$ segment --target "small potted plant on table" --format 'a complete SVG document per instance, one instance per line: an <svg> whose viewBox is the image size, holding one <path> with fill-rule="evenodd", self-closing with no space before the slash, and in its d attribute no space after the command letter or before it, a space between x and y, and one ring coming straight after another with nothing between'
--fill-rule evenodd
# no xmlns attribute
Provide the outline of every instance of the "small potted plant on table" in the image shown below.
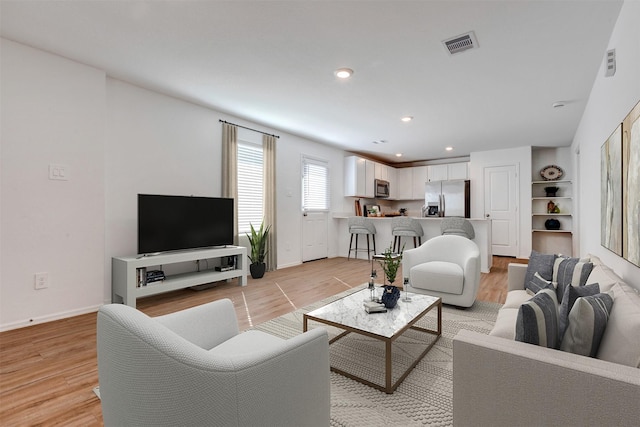
<svg viewBox="0 0 640 427"><path fill-rule="evenodd" d="M389 285L384 285L383 295L381 299L386 308L394 308L400 296L400 291L394 284L397 274L397 273L402 261L402 254L404 247L401 249L400 253L394 253L390 245L382 254L382 256L379 260Z"/></svg>

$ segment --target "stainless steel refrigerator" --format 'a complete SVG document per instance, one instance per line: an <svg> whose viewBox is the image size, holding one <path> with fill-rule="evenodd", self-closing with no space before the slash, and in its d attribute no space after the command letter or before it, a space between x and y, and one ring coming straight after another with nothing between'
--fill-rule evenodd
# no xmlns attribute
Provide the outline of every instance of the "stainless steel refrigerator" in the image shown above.
<svg viewBox="0 0 640 427"><path fill-rule="evenodd" d="M433 181L425 183L425 212L426 216L464 217L469 219L470 215L470 180L452 180L450 181Z"/></svg>

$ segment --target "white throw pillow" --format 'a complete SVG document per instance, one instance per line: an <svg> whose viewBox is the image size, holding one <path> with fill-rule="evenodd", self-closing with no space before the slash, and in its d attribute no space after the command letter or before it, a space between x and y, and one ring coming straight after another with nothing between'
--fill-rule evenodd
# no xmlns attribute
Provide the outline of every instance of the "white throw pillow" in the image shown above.
<svg viewBox="0 0 640 427"><path fill-rule="evenodd" d="M598 351L597 358L603 360L628 366L640 368L640 296L633 288L622 282L618 282L612 289L614 296L614 303L611 314Z"/></svg>

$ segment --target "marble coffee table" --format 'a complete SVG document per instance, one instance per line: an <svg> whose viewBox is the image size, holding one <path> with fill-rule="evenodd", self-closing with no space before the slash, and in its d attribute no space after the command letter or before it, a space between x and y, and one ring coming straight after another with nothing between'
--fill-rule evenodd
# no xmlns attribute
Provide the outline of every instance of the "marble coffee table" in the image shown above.
<svg viewBox="0 0 640 427"><path fill-rule="evenodd" d="M333 326L345 331L329 341L330 344L350 333L356 333L377 339L385 343L385 386L380 385L338 368L331 366L331 370L345 376L387 393L393 393L398 386L433 346L441 334L442 328L442 303L440 298L421 294L411 294L411 302L405 302L400 299L395 307L384 313L376 313L370 314L365 311L363 303L370 295L370 291L366 288L303 315L303 331L307 331L309 320ZM437 336L400 377L396 382L392 384L392 345L395 340L409 329L416 330ZM437 306L437 329L433 330L415 326L416 322Z"/></svg>

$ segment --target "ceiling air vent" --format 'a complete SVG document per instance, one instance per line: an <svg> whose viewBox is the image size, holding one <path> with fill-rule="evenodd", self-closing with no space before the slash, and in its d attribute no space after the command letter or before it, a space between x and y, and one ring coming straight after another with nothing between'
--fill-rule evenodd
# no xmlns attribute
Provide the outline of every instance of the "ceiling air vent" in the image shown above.
<svg viewBox="0 0 640 427"><path fill-rule="evenodd" d="M451 55L479 47L477 40L473 31L442 41L443 44Z"/></svg>

